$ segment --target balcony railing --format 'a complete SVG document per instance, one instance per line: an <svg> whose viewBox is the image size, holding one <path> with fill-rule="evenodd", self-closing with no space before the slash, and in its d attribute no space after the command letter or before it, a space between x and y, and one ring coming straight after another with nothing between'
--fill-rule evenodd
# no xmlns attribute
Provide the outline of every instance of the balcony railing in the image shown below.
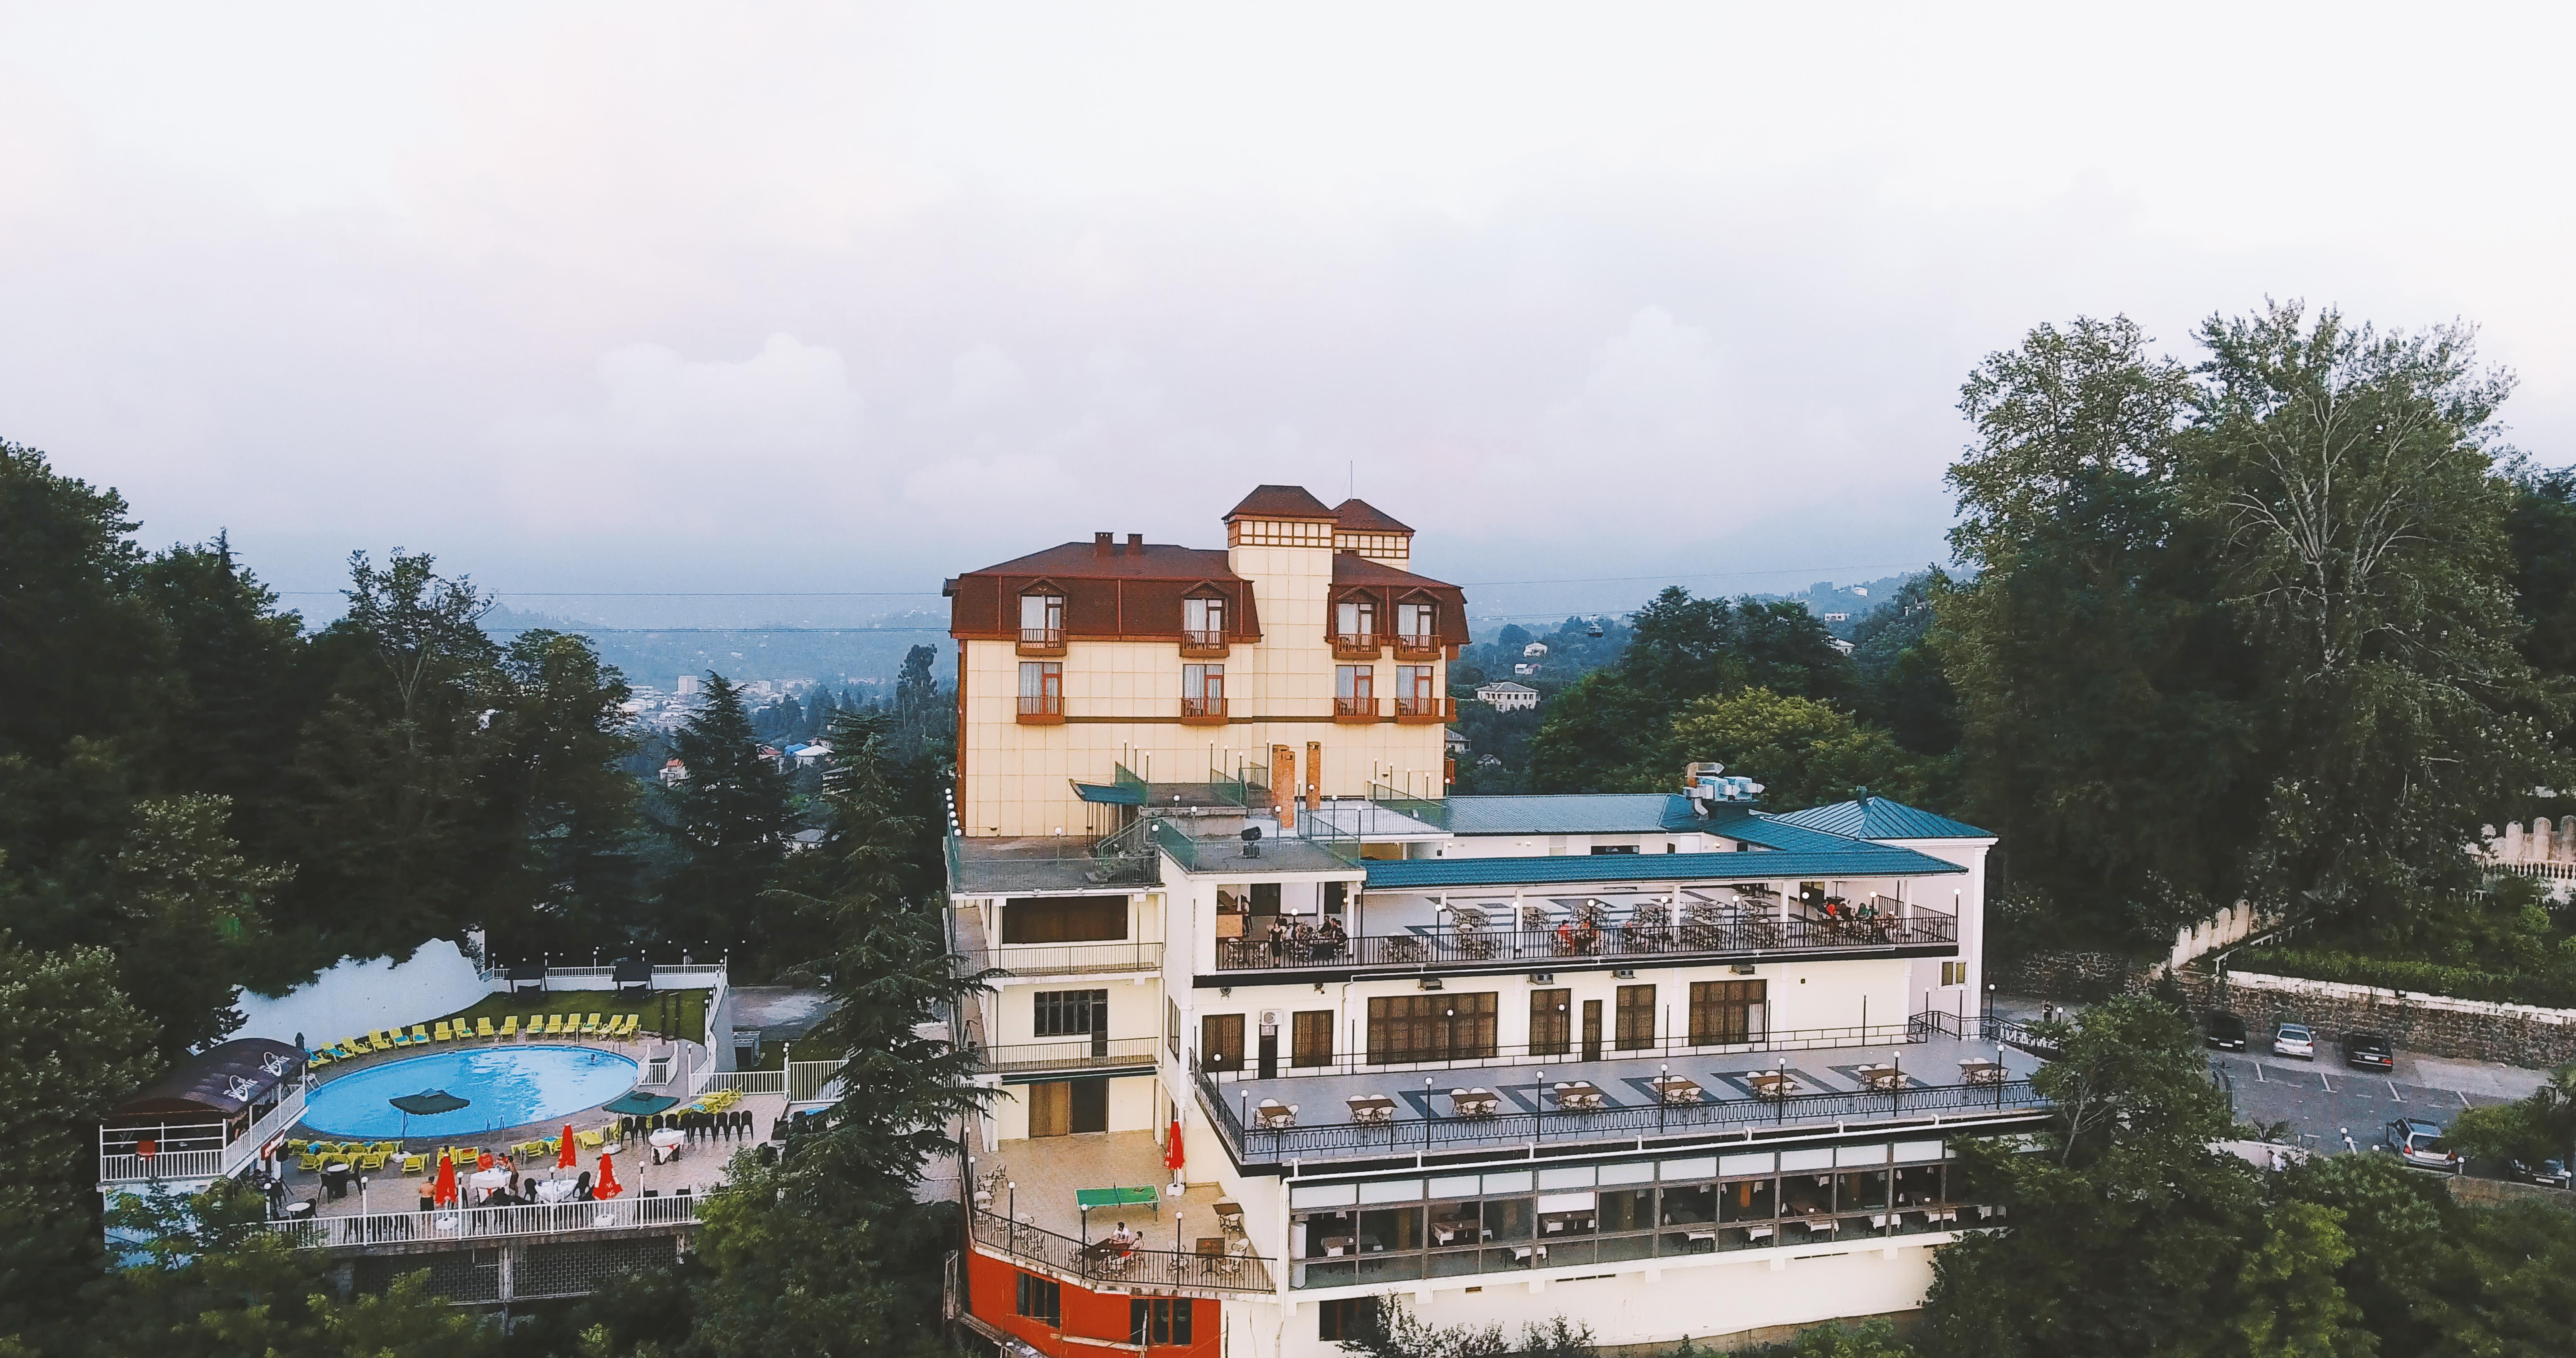
<svg viewBox="0 0 2576 1358"><path fill-rule="evenodd" d="M196 1180L230 1176L246 1166L270 1139L297 1123L305 1112L307 1084L300 1082L285 1093L279 1104L238 1136L226 1141L221 1123L193 1124L144 1129L130 1127L101 1130L100 1183L106 1184ZM132 1146L145 1138L156 1142L156 1153L148 1158L133 1153Z"/></svg>
<svg viewBox="0 0 2576 1358"><path fill-rule="evenodd" d="M1362 936L1336 942L1316 938L1280 941L1259 938L1217 939L1216 968L1220 971L1296 970L1373 967L1439 967L1528 960L1671 958L1956 945L1956 920L1950 915L1928 912L1849 923L1807 919L1741 919L1715 923L1617 927L1585 933L1550 930L1489 930Z"/></svg>
<svg viewBox="0 0 2576 1358"><path fill-rule="evenodd" d="M1228 718L1226 700L1221 697L1196 697L1184 696L1181 701L1181 718L1186 723L1221 724Z"/></svg>
<svg viewBox="0 0 2576 1358"><path fill-rule="evenodd" d="M1240 1243L1233 1248L1244 1252L1211 1255L1139 1248L1122 1252L1099 1242L1089 1244L990 1212L976 1212L971 1223L974 1243L984 1249L1082 1285L1148 1292L1206 1293L1221 1296L1270 1293L1275 1289L1265 1260Z"/></svg>
<svg viewBox="0 0 2576 1358"><path fill-rule="evenodd" d="M995 1072L1123 1067L1151 1064L1156 1060L1159 1039L1151 1037L1101 1040L1080 1037L1056 1041L997 1045L977 1049L982 1069Z"/></svg>
<svg viewBox="0 0 2576 1358"><path fill-rule="evenodd" d="M1394 638L1393 647L1397 658L1401 660L1429 660L1438 658L1443 652L1445 646L1438 637L1431 635L1400 635Z"/></svg>
<svg viewBox="0 0 2576 1358"><path fill-rule="evenodd" d="M1019 632L1017 652L1022 655L1062 655L1065 649L1065 634L1062 628L1033 628L1023 627Z"/></svg>
<svg viewBox="0 0 2576 1358"><path fill-rule="evenodd" d="M1334 716L1337 721L1348 722L1373 722L1380 719L1380 708L1377 700L1371 697L1335 697L1334 702Z"/></svg>
<svg viewBox="0 0 2576 1358"><path fill-rule="evenodd" d="M1455 717L1454 700L1444 697L1416 698L1399 697L1396 701L1396 717L1399 722L1428 722L1449 720Z"/></svg>
<svg viewBox="0 0 2576 1358"><path fill-rule="evenodd" d="M358 1248L401 1244L461 1242L645 1228L683 1227L698 1224L696 1194L644 1198L631 1193L613 1200L352 1215L265 1223L265 1228L301 1248Z"/></svg>
<svg viewBox="0 0 2576 1358"><path fill-rule="evenodd" d="M1752 1130L1765 1126L1897 1122L2030 1111L2048 1107L2025 1080L1993 1084L1928 1086L1884 1092L1831 1092L1677 1105L1404 1120L1367 1124L1344 1121L1307 1126L1247 1128L1211 1080L1198 1075L1202 1106L1240 1163L1278 1163L1293 1159L1429 1154L1501 1145L1635 1140L1642 1137Z"/></svg>
<svg viewBox="0 0 2576 1358"><path fill-rule="evenodd" d="M1025 695L1018 697L1018 719L1024 723L1038 723L1061 722L1064 716L1064 703L1061 694Z"/></svg>
<svg viewBox="0 0 2576 1358"><path fill-rule="evenodd" d="M1904 1022L1777 1030L1742 1020L1735 1028L1698 1033L1673 1033L1621 1048L1608 1039L1589 1049L1569 1031L1562 1037L1518 1045L1432 1050L1411 1049L1342 1051L1300 1064L1294 1056L1277 1079L1334 1075L1394 1075L1429 1072L1482 1072L1505 1068L1560 1065L1576 1060L1681 1061L1741 1054L1898 1047L1920 1040L1920 1027ZM1262 1077L1235 1064L1207 1066L1207 1072L1218 1085L1255 1081Z"/></svg>
<svg viewBox="0 0 2576 1358"><path fill-rule="evenodd" d="M1229 643L1226 634L1220 630L1184 629L1179 649L1186 656L1220 656L1228 653Z"/></svg>
<svg viewBox="0 0 2576 1358"><path fill-rule="evenodd" d="M1014 975L1024 976L1159 970L1165 946L1160 940L1071 945L1006 945L990 950L980 961L984 964Z"/></svg>
<svg viewBox="0 0 2576 1358"><path fill-rule="evenodd" d="M1337 658L1357 660L1378 658L1381 651L1381 643L1375 635L1360 633L1336 633L1330 638L1332 648Z"/></svg>

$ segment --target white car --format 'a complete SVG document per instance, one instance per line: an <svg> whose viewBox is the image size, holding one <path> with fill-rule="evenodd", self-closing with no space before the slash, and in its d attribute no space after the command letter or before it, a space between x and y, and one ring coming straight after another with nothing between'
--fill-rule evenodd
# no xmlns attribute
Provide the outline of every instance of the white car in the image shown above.
<svg viewBox="0 0 2576 1358"><path fill-rule="evenodd" d="M2299 1024L2283 1024L2277 1029L2272 1051L2277 1055L2313 1060L2315 1053L2315 1036L2309 1027Z"/></svg>

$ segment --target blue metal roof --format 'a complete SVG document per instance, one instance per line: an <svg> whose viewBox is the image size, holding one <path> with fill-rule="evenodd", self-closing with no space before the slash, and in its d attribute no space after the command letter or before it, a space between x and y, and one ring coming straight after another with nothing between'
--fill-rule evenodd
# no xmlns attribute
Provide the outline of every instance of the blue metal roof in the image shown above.
<svg viewBox="0 0 2576 1358"><path fill-rule="evenodd" d="M1089 803L1124 805L1141 805L1145 789L1143 784L1097 784L1072 781L1073 788L1081 801Z"/></svg>
<svg viewBox="0 0 2576 1358"><path fill-rule="evenodd" d="M1366 863L1366 889L1373 890L1687 880L1728 881L1916 876L1965 873L1961 866L1908 849L1841 839L1841 847L1735 853L1582 855L1422 859Z"/></svg>
<svg viewBox="0 0 2576 1358"><path fill-rule="evenodd" d="M1863 840L1950 839L1994 838L1991 832L1883 797L1867 796L1859 799L1804 810L1772 818L1778 822Z"/></svg>

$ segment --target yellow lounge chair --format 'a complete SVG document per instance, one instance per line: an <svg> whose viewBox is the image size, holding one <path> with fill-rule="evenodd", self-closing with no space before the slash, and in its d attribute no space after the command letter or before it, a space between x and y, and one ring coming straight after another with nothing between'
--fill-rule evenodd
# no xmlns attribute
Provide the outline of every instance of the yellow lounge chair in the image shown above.
<svg viewBox="0 0 2576 1358"><path fill-rule="evenodd" d="M515 1014L506 1016L499 1031L499 1036L505 1039L517 1037L518 1031L519 1017Z"/></svg>
<svg viewBox="0 0 2576 1358"><path fill-rule="evenodd" d="M602 1015L598 1013L592 1013L585 1019L581 1030L584 1035L596 1035L603 1029Z"/></svg>
<svg viewBox="0 0 2576 1358"><path fill-rule="evenodd" d="M623 1017L622 1035L630 1038L637 1034L640 1028L640 1014L631 1013Z"/></svg>
<svg viewBox="0 0 2576 1358"><path fill-rule="evenodd" d="M429 1164L429 1157L419 1154L407 1154L401 1157L401 1173L405 1175L416 1175L425 1173Z"/></svg>
<svg viewBox="0 0 2576 1358"><path fill-rule="evenodd" d="M429 1044L432 1040L428 1027L421 1024L416 1024L412 1026L410 1039L413 1044L424 1045Z"/></svg>
<svg viewBox="0 0 2576 1358"><path fill-rule="evenodd" d="M322 1166L322 1156L309 1147L297 1155L297 1169L308 1171L319 1171Z"/></svg>
<svg viewBox="0 0 2576 1358"><path fill-rule="evenodd" d="M379 1151L371 1151L357 1158L356 1162L358 1169L369 1172L378 1172L384 1168L388 1158L386 1153Z"/></svg>
<svg viewBox="0 0 2576 1358"><path fill-rule="evenodd" d="M319 1069L333 1063L333 1059L325 1053L317 1051L308 1055L307 1070Z"/></svg>
<svg viewBox="0 0 2576 1358"><path fill-rule="evenodd" d="M545 1035L552 1036L563 1034L564 1029L564 1016L560 1012L547 1015L547 1023L544 1031Z"/></svg>
<svg viewBox="0 0 2576 1358"><path fill-rule="evenodd" d="M482 1038L493 1038L498 1036L491 1019L487 1016L476 1018L476 1027L475 1036Z"/></svg>
<svg viewBox="0 0 2576 1358"><path fill-rule="evenodd" d="M444 1020L436 1022L433 1038L434 1042L446 1042L451 1040L454 1034L448 1022Z"/></svg>
<svg viewBox="0 0 2576 1358"><path fill-rule="evenodd" d="M400 1043L392 1030L377 1030L371 1034L371 1039L377 1050L391 1050Z"/></svg>
<svg viewBox="0 0 2576 1358"><path fill-rule="evenodd" d="M576 1133L576 1141L579 1147L585 1150L599 1150L605 1145L605 1138L599 1130L581 1130Z"/></svg>

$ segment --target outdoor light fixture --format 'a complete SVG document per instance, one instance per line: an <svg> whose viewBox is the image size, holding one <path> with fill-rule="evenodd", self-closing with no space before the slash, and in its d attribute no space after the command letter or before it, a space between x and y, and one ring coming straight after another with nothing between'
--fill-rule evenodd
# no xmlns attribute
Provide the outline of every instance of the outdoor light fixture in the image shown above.
<svg viewBox="0 0 2576 1358"><path fill-rule="evenodd" d="M1444 989L1442 978L1425 976L1419 981L1419 989L1426 991L1438 991Z"/></svg>

